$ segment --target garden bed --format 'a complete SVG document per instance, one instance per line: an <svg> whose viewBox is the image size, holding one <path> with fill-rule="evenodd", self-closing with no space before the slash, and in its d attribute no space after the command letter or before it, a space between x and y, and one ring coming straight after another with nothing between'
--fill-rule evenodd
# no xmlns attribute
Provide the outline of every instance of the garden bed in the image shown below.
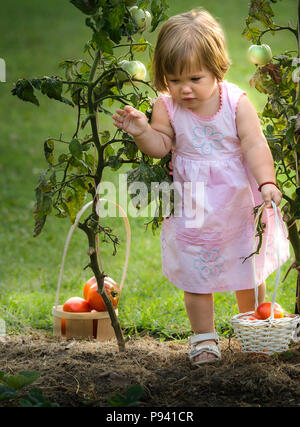
<svg viewBox="0 0 300 427"><path fill-rule="evenodd" d="M300 344L296 345L289 352L271 356L259 356L242 353L236 340L221 340L222 360L214 364L192 367L188 359L188 342L165 341L161 342L148 336L127 340L125 352L119 353L116 341L102 343L92 340L63 340L41 332L34 332L27 335L9 335L0 337L0 370L13 374L26 370L35 370L40 372L41 376L32 386L40 388L45 396L52 402L56 402L61 406L73 407L94 406L102 407L109 406L108 400L117 392L123 395L131 384L141 384L144 392L140 400L140 407L158 406L162 407L247 406L300 406ZM0 403L4 406L12 405L13 401Z"/></svg>

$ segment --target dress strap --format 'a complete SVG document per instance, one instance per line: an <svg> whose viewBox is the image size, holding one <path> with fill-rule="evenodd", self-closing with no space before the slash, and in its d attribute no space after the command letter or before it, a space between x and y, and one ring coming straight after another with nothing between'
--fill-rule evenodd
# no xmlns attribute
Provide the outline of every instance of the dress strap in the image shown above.
<svg viewBox="0 0 300 427"><path fill-rule="evenodd" d="M225 81L223 87L227 88L226 89L227 95L228 105L233 115L235 120L237 112L238 106L240 100L242 95L247 95L247 93L236 85L232 83Z"/></svg>
<svg viewBox="0 0 300 427"><path fill-rule="evenodd" d="M174 107L174 103L172 97L167 95L160 94L158 99L161 99L163 102L167 111L170 122L173 123L174 116L174 112L175 108Z"/></svg>

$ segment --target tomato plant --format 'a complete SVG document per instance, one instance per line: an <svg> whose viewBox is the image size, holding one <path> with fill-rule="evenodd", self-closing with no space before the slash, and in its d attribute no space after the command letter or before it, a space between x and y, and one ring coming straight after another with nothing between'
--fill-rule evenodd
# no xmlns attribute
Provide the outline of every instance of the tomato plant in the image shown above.
<svg viewBox="0 0 300 427"><path fill-rule="evenodd" d="M64 303L63 307L63 311L70 312L89 312L91 311L91 307L90 306L86 300L80 297L71 297Z"/></svg>
<svg viewBox="0 0 300 427"><path fill-rule="evenodd" d="M267 100L263 110L260 114L263 129L274 159L276 170L276 179L283 196L284 203L282 209L283 218L287 225L288 237L293 248L295 257L285 277L285 279L292 269L297 269L297 286L295 312L300 313L300 234L299 230L300 210L300 107L299 86L300 52L299 37L300 19L295 6L295 14L298 18L298 25L294 26L290 23L283 25L278 25L275 21L275 14L272 7L279 0L251 0L243 34L254 46L259 45L263 46L262 41L265 34L271 34L275 37L283 31L290 33L295 42L295 49L291 51L285 51L271 58L271 52L266 49L257 53L257 48L250 47L252 53L255 54L253 60L259 65L250 80L250 85L265 95ZM260 242L263 235L263 227L259 230ZM260 54L261 64L256 60ZM300 12L300 0L298 0L298 9Z"/></svg>
<svg viewBox="0 0 300 427"><path fill-rule="evenodd" d="M138 55L148 53L150 63L153 50L153 46L140 34L146 30L153 32L159 23L166 19L167 0L80 0L70 0L70 6L75 6L83 15L84 21L91 33L84 47L84 58L67 60L60 62L61 75L50 74L40 78L21 78L15 83L12 94L37 106L41 105L37 94L45 95L51 100L63 103L67 108L72 107L73 120L75 127L71 135L47 138L42 144L47 167L42 173L35 189L36 201L34 211L34 236L38 236L42 231L48 216L52 213L61 218L70 218L71 225L88 198L93 201L92 212L77 225L86 234L89 259L88 264L97 280L100 294L108 310L117 339L120 351L124 350L125 344L121 328L115 313L113 304L105 288L105 272L101 267L97 241L99 234L104 240L113 242L114 255L119 242L118 238L99 218L97 208L104 169L109 168L115 172L125 163L133 164L130 184L135 179L149 184L149 180L160 183L164 181L170 182L170 177L166 167L167 159L162 159L157 162L140 152L131 136L120 130L113 134L102 126L103 115L112 115L108 108L117 103L116 108L126 105L130 105L144 112L150 120L152 109L152 94L156 94L144 71L145 66L139 65L139 72L129 70L131 91L118 73L124 71L120 65L120 61L139 61ZM162 222L161 214L153 223L153 229L157 228ZM130 12L129 7L138 7Z"/></svg>
<svg viewBox="0 0 300 427"><path fill-rule="evenodd" d="M254 315L257 319L264 320L270 317L271 315L271 302L264 302L259 305L255 311ZM277 318L281 318L284 316L284 312L282 308L279 304L275 303L274 306L274 318L279 319Z"/></svg>

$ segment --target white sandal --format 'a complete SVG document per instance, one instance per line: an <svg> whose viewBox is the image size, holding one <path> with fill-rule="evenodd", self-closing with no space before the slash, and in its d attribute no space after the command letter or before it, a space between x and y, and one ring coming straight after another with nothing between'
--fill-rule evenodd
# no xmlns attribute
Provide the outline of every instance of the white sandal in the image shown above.
<svg viewBox="0 0 300 427"><path fill-rule="evenodd" d="M221 359L221 354L218 345L219 339L217 333L206 333L204 334L200 334L194 335L189 337L189 344L192 346L189 353L189 357L192 365L197 365L205 363L211 363ZM212 354L217 357L205 359L201 359L197 361L194 361L195 357L205 352ZM217 344L205 344L207 343L201 344L201 342L208 340L215 340Z"/></svg>

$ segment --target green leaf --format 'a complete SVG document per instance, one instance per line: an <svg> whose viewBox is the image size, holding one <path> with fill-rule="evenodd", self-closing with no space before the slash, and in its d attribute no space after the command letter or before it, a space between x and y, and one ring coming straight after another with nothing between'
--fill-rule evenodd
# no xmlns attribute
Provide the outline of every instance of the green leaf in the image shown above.
<svg viewBox="0 0 300 427"><path fill-rule="evenodd" d="M107 130L100 132L101 136L101 140L102 144L104 144L109 141L110 137L110 132Z"/></svg>
<svg viewBox="0 0 300 427"><path fill-rule="evenodd" d="M41 91L42 93L47 95L50 99L54 99L62 102L67 104L71 106L75 105L70 101L62 96L63 84L61 80L57 77L55 77L51 78L46 76L42 80L41 87Z"/></svg>
<svg viewBox="0 0 300 427"><path fill-rule="evenodd" d="M73 224L76 218L76 216L79 211L83 206L86 198L87 191L85 187L79 182L76 181L72 182L72 188L70 188L66 191L65 196L65 205L66 205L71 222Z"/></svg>
<svg viewBox="0 0 300 427"><path fill-rule="evenodd" d="M156 29L160 22L161 22L167 19L168 17L166 13L167 8L168 10L168 5L167 0L160 0L160 2L157 1L159 0L152 0L151 5L151 13L152 17L151 30L149 31L153 32Z"/></svg>
<svg viewBox="0 0 300 427"><path fill-rule="evenodd" d="M14 389L3 384L0 384L0 401L2 401L12 399L18 397L18 394Z"/></svg>
<svg viewBox="0 0 300 427"><path fill-rule="evenodd" d="M125 10L124 5L123 6L121 2L120 4L114 6L108 13L106 18L110 26L110 30L115 30L120 28L123 23L124 19Z"/></svg>
<svg viewBox="0 0 300 427"><path fill-rule="evenodd" d="M95 42L99 49L106 53L113 54L113 48L114 44L108 37L106 33L102 30L96 32L94 32L92 40Z"/></svg>
<svg viewBox="0 0 300 427"><path fill-rule="evenodd" d="M43 396L43 394L41 390L36 388L32 388L34 389L31 389L27 397L27 399L21 399L20 402L20 406L23 407L59 407L58 403L53 403Z"/></svg>
<svg viewBox="0 0 300 427"><path fill-rule="evenodd" d="M45 157L47 161L50 165L53 165L54 163L54 154L53 156L54 148L54 142L52 139L48 138L44 143L44 151Z"/></svg>
<svg viewBox="0 0 300 427"><path fill-rule="evenodd" d="M34 228L33 237L37 237L41 232L43 228L46 221L47 216L45 215L40 218L35 220Z"/></svg>
<svg viewBox="0 0 300 427"><path fill-rule="evenodd" d="M91 170L94 170L96 166L95 163L95 159L93 155L92 154L84 153L84 155L85 161L88 166Z"/></svg>
<svg viewBox="0 0 300 427"><path fill-rule="evenodd" d="M30 102L38 106L39 106L39 102L35 95L34 94L34 88L30 81L26 79L19 79L12 90L12 94L18 96L21 100Z"/></svg>
<svg viewBox="0 0 300 427"><path fill-rule="evenodd" d="M247 38L247 40L248 40L255 44L257 41L261 32L259 28L257 27L248 27L248 26L243 30L242 35L243 36Z"/></svg>
<svg viewBox="0 0 300 427"><path fill-rule="evenodd" d="M112 398L109 399L108 402L111 406L116 407L122 406L127 407L137 406L140 402L137 400L142 396L143 392L143 388L140 384L136 384L129 387L124 395L118 394L120 393L115 393Z"/></svg>
<svg viewBox="0 0 300 427"><path fill-rule="evenodd" d="M33 214L35 222L33 236L36 237L40 234L46 221L47 215L51 213L52 209L52 195L49 191L52 185L45 180L45 175L46 171L40 176L40 181L38 185L35 190L36 202L34 207Z"/></svg>
<svg viewBox="0 0 300 427"><path fill-rule="evenodd" d="M70 2L82 12L85 14L90 15L94 14L97 12L99 5L99 0L69 0Z"/></svg>
<svg viewBox="0 0 300 427"><path fill-rule="evenodd" d="M109 159L109 157L111 157L115 155L115 152L112 146L111 145L110 143L108 146L107 145L104 151L104 154L105 160Z"/></svg>
<svg viewBox="0 0 300 427"><path fill-rule="evenodd" d="M290 144L291 144L292 149L296 148L295 147L294 136L295 127L295 123L292 123L292 124L288 130L287 128L286 137L285 135L285 140Z"/></svg>
<svg viewBox="0 0 300 427"><path fill-rule="evenodd" d="M137 52L144 52L147 48L147 41L143 38L145 37L141 37L139 41L138 40L138 45L134 45L132 48L132 51Z"/></svg>
<svg viewBox="0 0 300 427"><path fill-rule="evenodd" d="M58 163L60 164L66 162L69 158L70 157L66 154L63 153L59 155L58 159Z"/></svg>
<svg viewBox="0 0 300 427"><path fill-rule="evenodd" d="M113 155L109 157L108 165L114 170L116 171L117 170L122 166L122 162L119 156L118 156Z"/></svg>
<svg viewBox="0 0 300 427"><path fill-rule="evenodd" d="M125 145L124 149L124 153L127 159L132 160L136 158L138 152L138 148L134 142L126 142Z"/></svg>
<svg viewBox="0 0 300 427"><path fill-rule="evenodd" d="M127 402L127 406L133 406L137 404L138 403L138 399L142 396L143 392L143 387L139 384L135 384L128 388L125 394L126 402Z"/></svg>
<svg viewBox="0 0 300 427"><path fill-rule="evenodd" d="M79 140L77 139L72 139L72 140L69 145L69 150L71 154L75 157L79 159L81 159L82 155L82 146Z"/></svg>
<svg viewBox="0 0 300 427"><path fill-rule="evenodd" d="M36 371L22 371L15 375L7 374L6 374L1 377L1 382L14 390L18 390L30 384L36 380L40 375L40 373Z"/></svg>

